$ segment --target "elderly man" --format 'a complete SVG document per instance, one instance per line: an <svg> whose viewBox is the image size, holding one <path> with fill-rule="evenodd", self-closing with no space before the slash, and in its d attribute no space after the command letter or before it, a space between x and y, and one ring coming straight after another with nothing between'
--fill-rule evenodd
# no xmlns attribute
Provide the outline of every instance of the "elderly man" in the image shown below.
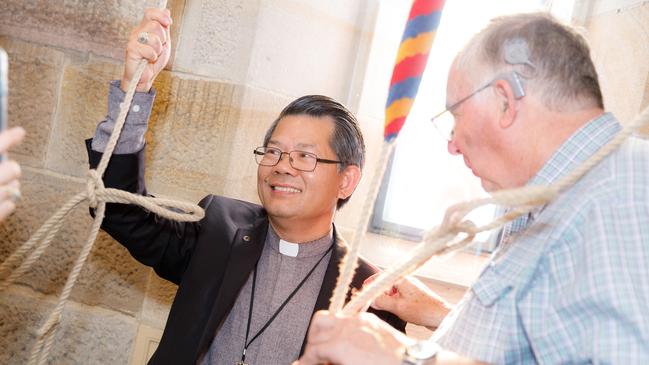
<svg viewBox="0 0 649 365"><path fill-rule="evenodd" d="M333 224L334 213L349 199L360 179L365 149L362 135L355 117L342 105L327 97L313 95L300 98L289 104L270 127L261 147L254 149L254 158L258 164L257 183L259 198L263 206L210 194L199 203L206 210L205 218L197 223L178 223L159 218L137 206L109 204L103 228L127 248L137 260L154 268L160 276L179 285L160 344L149 364L288 364L299 357L313 311L327 307L338 275L338 265L346 249ZM94 139L88 142L90 165L96 166L104 149L126 89L140 60L145 59L150 62L139 84L132 108L104 179L105 185L144 194L143 138L154 96L150 85L169 59L171 18L168 11L149 9L130 37L123 79L111 84L108 118L99 124ZM362 261L353 286L360 288L364 279L377 271L368 262ZM374 311L402 331L406 324L391 313Z"/></svg>
<svg viewBox="0 0 649 365"><path fill-rule="evenodd" d="M390 310L404 319L438 329L431 341L416 342L384 325L367 313L347 319L319 312L312 322L307 347L300 365L328 362L338 364L380 364L513 363L574 364L590 363L613 364L649 364L649 322L646 315L649 290L649 141L632 137L555 200L506 226L500 234L500 245L487 266L460 304L447 316L448 306L431 292L407 279L395 285L396 293L385 294L374 303L375 307ZM545 14L523 14L494 19L487 28L473 38L455 59L450 71L447 88L447 106L455 121L448 147L450 154L461 155L487 191L531 185L549 185L569 173L609 142L623 128L610 113L605 113L597 76L584 37Z"/></svg>

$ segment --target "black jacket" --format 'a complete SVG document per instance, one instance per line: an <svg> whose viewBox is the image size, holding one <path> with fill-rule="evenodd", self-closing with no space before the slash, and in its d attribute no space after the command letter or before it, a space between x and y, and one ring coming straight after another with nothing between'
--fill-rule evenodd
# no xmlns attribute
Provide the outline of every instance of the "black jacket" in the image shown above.
<svg viewBox="0 0 649 365"><path fill-rule="evenodd" d="M183 223L170 221L159 217L135 205L108 204L102 228L129 250L138 261L153 268L159 276L178 285L178 289L172 305L161 341L149 364L195 364L201 354L208 349L220 324L228 315L241 288L248 278L261 254L269 222L265 210L256 204L208 194L199 204L206 212L204 219L196 223ZM144 183L144 150L134 154L113 155L104 176L105 186L146 195ZM315 306L314 311L327 308L339 273L338 266L346 251L345 243L337 236L334 228L335 246L330 259ZM360 288L364 280L377 271L372 265L361 259L351 286ZM406 324L392 313L370 310L396 328L404 332ZM96 168L102 155L92 150L87 140L90 168Z"/></svg>

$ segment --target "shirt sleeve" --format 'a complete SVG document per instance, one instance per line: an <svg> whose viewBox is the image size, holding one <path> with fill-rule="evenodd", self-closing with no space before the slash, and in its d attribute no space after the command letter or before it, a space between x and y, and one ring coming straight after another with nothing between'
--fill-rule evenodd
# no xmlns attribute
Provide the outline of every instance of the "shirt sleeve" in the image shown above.
<svg viewBox="0 0 649 365"><path fill-rule="evenodd" d="M145 143L144 138L155 97L155 90L151 89L148 93L136 92L134 95L131 107L114 151L115 154L125 154L134 153L142 149ZM91 146L93 151L100 152L104 152L111 134L120 111L120 106L124 99L125 94L120 87L120 81L115 80L110 83L108 101L108 113L105 119L98 124Z"/></svg>

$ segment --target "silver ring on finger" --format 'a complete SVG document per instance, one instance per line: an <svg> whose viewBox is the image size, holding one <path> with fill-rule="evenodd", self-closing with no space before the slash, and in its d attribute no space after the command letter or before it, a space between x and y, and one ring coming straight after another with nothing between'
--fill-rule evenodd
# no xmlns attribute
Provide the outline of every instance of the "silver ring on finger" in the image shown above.
<svg viewBox="0 0 649 365"><path fill-rule="evenodd" d="M16 189L12 189L12 191L10 191L10 196L11 200L15 203L19 200L21 199L21 194L20 190Z"/></svg>
<svg viewBox="0 0 649 365"><path fill-rule="evenodd" d="M137 41L142 44L148 44L149 37L148 32L140 32L137 37Z"/></svg>
<svg viewBox="0 0 649 365"><path fill-rule="evenodd" d="M4 191L8 196L8 197L12 202L16 203L21 197L21 193L19 189L15 187L5 186L1 187L0 186L0 191Z"/></svg>

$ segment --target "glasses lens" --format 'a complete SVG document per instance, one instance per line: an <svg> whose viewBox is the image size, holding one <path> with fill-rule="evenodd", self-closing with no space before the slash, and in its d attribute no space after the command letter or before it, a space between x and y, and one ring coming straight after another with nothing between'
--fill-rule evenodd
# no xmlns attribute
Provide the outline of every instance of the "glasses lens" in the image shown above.
<svg viewBox="0 0 649 365"><path fill-rule="evenodd" d="M297 151L292 151L289 156L291 164L295 169L305 171L314 171L317 161L316 155L307 152Z"/></svg>
<svg viewBox="0 0 649 365"><path fill-rule="evenodd" d="M274 148L258 147L255 151L255 158L256 162L260 165L267 166L274 166L278 161L281 155L281 151Z"/></svg>
<svg viewBox="0 0 649 365"><path fill-rule="evenodd" d="M454 118L452 114L448 109L441 114L435 117L431 120L435 127L444 139L448 141L452 140L453 131L455 123Z"/></svg>

